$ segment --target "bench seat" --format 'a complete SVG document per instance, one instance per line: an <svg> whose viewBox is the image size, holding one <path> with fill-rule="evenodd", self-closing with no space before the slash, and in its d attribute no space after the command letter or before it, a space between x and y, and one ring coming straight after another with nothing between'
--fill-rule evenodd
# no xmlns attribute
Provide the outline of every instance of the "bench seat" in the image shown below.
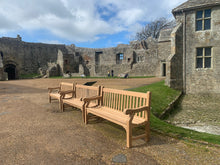
<svg viewBox="0 0 220 165"><path fill-rule="evenodd" d="M82 109L82 108L84 104L84 101L83 103L82 98L69 98L65 99L64 97L63 102L63 104L66 104L73 107L80 109ZM91 103L92 107L93 106L97 105L95 103Z"/></svg>
<svg viewBox="0 0 220 165"><path fill-rule="evenodd" d="M124 127L127 127L127 124L130 119L129 115L124 114L124 113L119 111L119 112L113 109L107 107L101 106L90 106L92 107L87 107L87 113L91 113L95 115L103 118L110 121L115 123ZM145 119L134 116L133 121L132 119L132 124L135 125L145 124Z"/></svg>

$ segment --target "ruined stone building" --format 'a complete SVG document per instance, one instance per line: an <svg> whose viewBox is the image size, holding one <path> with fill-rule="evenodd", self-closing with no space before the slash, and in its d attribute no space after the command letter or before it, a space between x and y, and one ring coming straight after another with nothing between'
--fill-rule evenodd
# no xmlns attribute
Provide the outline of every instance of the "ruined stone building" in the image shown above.
<svg viewBox="0 0 220 165"><path fill-rule="evenodd" d="M16 38L0 38L0 80L11 79L18 79L21 75L37 73L48 77L61 75L64 76L80 76L82 75L100 77L107 76L108 72L113 70L115 76L122 75L127 73L131 76L162 76L166 77L166 84L170 87L184 91L186 93L220 93L220 15L220 0L190 0L177 7L172 12L178 25L173 29L166 29L161 31L159 39L157 41L151 38L145 41L140 42L136 41L130 42L130 45L121 44L116 47L99 49L81 48L74 45L59 45L36 43L31 43L23 42L20 36Z"/></svg>
<svg viewBox="0 0 220 165"><path fill-rule="evenodd" d="M101 77L106 76L108 72L113 70L115 76L122 75L127 73L131 76L166 76L166 71L165 62L167 57L170 55L170 46L167 46L167 35L165 32L163 36L160 37L160 42L156 42L155 40L149 38L147 41L138 42L136 41L132 42L128 45L124 44L118 45L117 47L98 49L74 47L76 45L65 46L67 45L59 45L36 43L32 43L22 42L20 35L16 38L5 38L7 37L0 38L0 47L1 57L0 66L2 73L0 78L3 80L8 77L8 79L18 79L21 75L37 73L49 76L59 76L61 75L82 76L80 75ZM168 35L168 41L169 39L169 34Z"/></svg>

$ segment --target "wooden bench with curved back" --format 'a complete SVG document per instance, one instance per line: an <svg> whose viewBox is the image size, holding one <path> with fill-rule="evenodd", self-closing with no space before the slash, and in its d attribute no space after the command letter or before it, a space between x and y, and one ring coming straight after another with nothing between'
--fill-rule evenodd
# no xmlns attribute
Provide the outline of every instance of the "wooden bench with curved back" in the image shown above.
<svg viewBox="0 0 220 165"><path fill-rule="evenodd" d="M89 113L100 117L122 126L126 130L127 144L128 148L132 147L132 140L143 138L147 141L149 141L150 131L150 114L151 96L151 92L143 93L135 92L106 88L101 88L101 95L96 97L88 98L84 98L85 104L85 122L87 125L89 117ZM139 136L132 137L132 128L136 127L141 125L145 125L145 133ZM97 105L92 104L91 106L90 101L98 100Z"/></svg>
<svg viewBox="0 0 220 165"><path fill-rule="evenodd" d="M80 109L82 112L82 116L84 122L85 112L85 105L83 99L86 98L100 96L101 86L90 86L78 84L76 84L73 90L65 91L66 92L61 92L61 110L64 111L65 106L71 106ZM97 101L95 101L91 102L92 105L96 105L97 103ZM66 97L69 93L72 97Z"/></svg>
<svg viewBox="0 0 220 165"><path fill-rule="evenodd" d="M58 100L59 102L59 107L61 110L61 92L67 91L74 90L74 83L61 82L58 87L56 87L48 88L49 103L51 103L52 100ZM65 95L65 98L70 98L72 97L72 93L67 93L69 94Z"/></svg>

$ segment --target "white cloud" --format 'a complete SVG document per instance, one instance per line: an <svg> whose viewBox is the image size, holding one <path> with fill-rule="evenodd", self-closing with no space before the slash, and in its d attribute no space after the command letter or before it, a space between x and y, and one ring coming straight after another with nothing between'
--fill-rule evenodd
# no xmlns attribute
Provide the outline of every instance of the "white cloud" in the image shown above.
<svg viewBox="0 0 220 165"><path fill-rule="evenodd" d="M55 40L39 40L38 42L42 43L55 44L64 44L60 42L61 41Z"/></svg>
<svg viewBox="0 0 220 165"><path fill-rule="evenodd" d="M93 41L99 39L97 36L101 34L112 34L124 31L135 31L139 26L140 28L142 22L147 22L162 16L167 16L171 14L170 10L186 0L159 0L155 1L147 0L100 0L45 0L1 0L0 3L1 8L0 13L0 18L1 22L0 27L0 34L7 32L21 30L25 31L26 30L30 31L33 30L44 29L49 31L56 36L74 42Z"/></svg>

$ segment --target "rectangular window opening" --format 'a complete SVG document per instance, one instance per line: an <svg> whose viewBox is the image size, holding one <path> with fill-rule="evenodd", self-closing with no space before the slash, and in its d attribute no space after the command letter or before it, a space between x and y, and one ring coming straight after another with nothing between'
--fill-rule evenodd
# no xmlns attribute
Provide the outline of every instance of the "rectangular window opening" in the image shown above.
<svg viewBox="0 0 220 165"><path fill-rule="evenodd" d="M210 47L206 47L208 48L197 48L196 61L196 68L211 68L212 56L212 48Z"/></svg>
<svg viewBox="0 0 220 165"><path fill-rule="evenodd" d="M211 28L211 9L204 9L206 10L201 10L196 12L196 31L206 30L210 30Z"/></svg>
<svg viewBox="0 0 220 165"><path fill-rule="evenodd" d="M99 65L100 63L100 55L104 53L101 51L99 52L95 52L95 65Z"/></svg>
<svg viewBox="0 0 220 165"><path fill-rule="evenodd" d="M124 58L124 54L123 53L120 53L116 54L116 64L122 64L122 62Z"/></svg>

